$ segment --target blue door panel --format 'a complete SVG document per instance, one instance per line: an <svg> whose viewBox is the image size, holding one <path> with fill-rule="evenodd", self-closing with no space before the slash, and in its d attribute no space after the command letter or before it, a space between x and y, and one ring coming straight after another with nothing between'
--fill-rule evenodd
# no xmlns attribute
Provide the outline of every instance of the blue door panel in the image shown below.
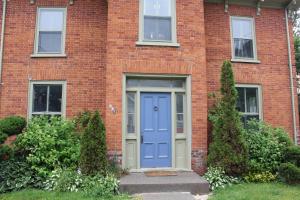
<svg viewBox="0 0 300 200"><path fill-rule="evenodd" d="M141 145L141 167L144 168L171 167L171 95L168 93L141 93L141 138L142 136Z"/></svg>

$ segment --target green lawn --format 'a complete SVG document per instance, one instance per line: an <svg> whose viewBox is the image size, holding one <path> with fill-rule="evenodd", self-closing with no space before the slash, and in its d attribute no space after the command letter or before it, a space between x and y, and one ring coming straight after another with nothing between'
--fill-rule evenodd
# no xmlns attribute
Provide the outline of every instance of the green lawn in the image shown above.
<svg viewBox="0 0 300 200"><path fill-rule="evenodd" d="M278 183L269 183L267 184L243 184L230 186L225 188L226 189L221 189L215 192L214 192L213 196L208 200L300 200L300 185L296 186L290 186Z"/></svg>
<svg viewBox="0 0 300 200"><path fill-rule="evenodd" d="M112 198L89 198L84 195L85 194L79 193L65 193L49 192L38 190L23 190L25 191L16 192L5 194L0 195L0 199L3 200L130 200L131 198L127 196L116 196Z"/></svg>

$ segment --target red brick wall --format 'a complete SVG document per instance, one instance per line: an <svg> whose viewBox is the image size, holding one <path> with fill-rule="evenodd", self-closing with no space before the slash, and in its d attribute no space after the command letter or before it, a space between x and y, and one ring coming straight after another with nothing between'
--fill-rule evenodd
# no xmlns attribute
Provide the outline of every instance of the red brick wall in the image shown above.
<svg viewBox="0 0 300 200"><path fill-rule="evenodd" d="M68 5L69 0L36 1L36 4L31 5L28 0L19 0L7 2L7 17L5 35L3 77L1 91L0 113L1 117L9 115L19 115L26 116L28 111L28 93L29 77L33 80L63 80L67 81L67 105L66 110L67 116L72 116L85 109L99 109L103 111L105 106L105 69L106 55L107 11L106 1L82 0L77 1L72 7ZM67 7L66 53L68 58L32 58L30 57L33 52L35 31L37 6L58 7Z"/></svg>
<svg viewBox="0 0 300 200"><path fill-rule="evenodd" d="M195 0L177 0L177 37L180 44L180 48L168 47L142 47L135 44L138 38L139 1L114 0L110 0L108 4L108 27L107 48L107 100L106 105L112 104L120 111L114 116L107 107L106 112L107 122L113 122L106 124L107 132L110 146L116 146L117 150L121 151L122 137L121 138L122 124L122 76L125 72L129 73L180 74L192 74L192 106L193 112L192 127L193 131L192 140L192 150L206 154L207 148L207 98L206 75L206 61L204 19L203 1ZM194 158L193 165L194 170L200 171L203 159L200 161Z"/></svg>
<svg viewBox="0 0 300 200"><path fill-rule="evenodd" d="M215 92L220 86L220 70L223 60L231 60L230 16L249 16L255 19L258 58L261 62L261 64L234 63L235 78L237 83L258 84L262 86L263 108L263 117L265 121L276 126L284 127L293 137L293 124L291 104L290 84L288 62L288 56L286 30L284 9L272 9L262 8L261 16L257 16L255 8L230 5L228 14L224 12L224 4L205 3L205 22L207 53L207 62L208 92ZM298 104L297 98L295 98L296 102L296 109ZM295 65L294 60L293 56L293 65ZM293 43L291 38L291 43Z"/></svg>

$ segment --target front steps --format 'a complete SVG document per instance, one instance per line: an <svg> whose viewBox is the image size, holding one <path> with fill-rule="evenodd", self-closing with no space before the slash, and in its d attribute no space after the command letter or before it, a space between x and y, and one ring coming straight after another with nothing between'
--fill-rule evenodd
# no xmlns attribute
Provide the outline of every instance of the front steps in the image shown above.
<svg viewBox="0 0 300 200"><path fill-rule="evenodd" d="M120 181L120 191L123 193L133 194L146 193L175 192L189 192L192 194L209 194L209 183L197 174L193 172L178 172L177 176L150 177L149 177L142 173L132 173L129 175L122 177Z"/></svg>

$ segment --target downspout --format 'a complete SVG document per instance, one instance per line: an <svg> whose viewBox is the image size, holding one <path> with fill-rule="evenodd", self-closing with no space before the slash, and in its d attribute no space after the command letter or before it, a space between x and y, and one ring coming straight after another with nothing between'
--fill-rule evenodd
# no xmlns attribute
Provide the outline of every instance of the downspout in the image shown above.
<svg viewBox="0 0 300 200"><path fill-rule="evenodd" d="M2 11L3 9L2 15L2 19L1 36L0 53L0 83L2 86L2 74L3 62L3 58L4 42L5 26L6 18L6 14L7 0L2 0L3 4L3 6Z"/></svg>
<svg viewBox="0 0 300 200"><path fill-rule="evenodd" d="M292 57L291 52L290 35L289 27L288 14L288 8L286 8L285 11L286 30L287 34L288 53L288 58L289 72L291 96L292 96L291 100L292 106L293 122L294 140L294 141L296 145L298 144L297 139L297 129L295 104L294 88L293 75Z"/></svg>

